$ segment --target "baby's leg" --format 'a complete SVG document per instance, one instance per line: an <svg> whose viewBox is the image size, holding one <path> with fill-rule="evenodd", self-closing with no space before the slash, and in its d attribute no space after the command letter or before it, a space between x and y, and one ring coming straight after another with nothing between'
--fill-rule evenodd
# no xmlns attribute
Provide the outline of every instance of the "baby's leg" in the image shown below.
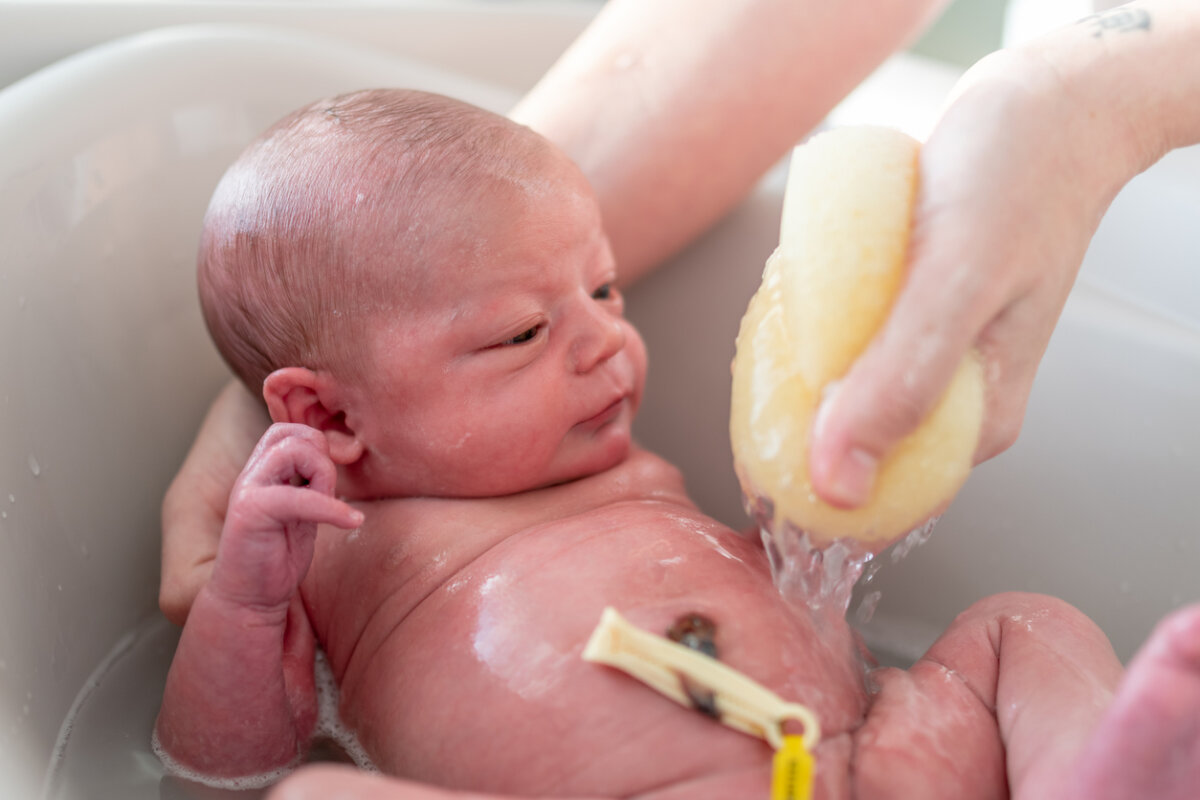
<svg viewBox="0 0 1200 800"><path fill-rule="evenodd" d="M1063 798L1091 798L1095 800L1124 800L1128 798L1154 798L1158 800L1182 800L1196 797L1200 779L1200 604L1179 611L1161 622L1131 663L1111 705L1078 762L1069 792Z"/></svg>
<svg viewBox="0 0 1200 800"><path fill-rule="evenodd" d="M1105 635L1083 614L1060 600L1039 595L1008 594L987 598L963 612L911 671L885 670L878 675L881 689L867 720L858 733L855 772L860 797L985 797L1042 798L1060 800L1066 777L1109 703L1122 669Z"/></svg>

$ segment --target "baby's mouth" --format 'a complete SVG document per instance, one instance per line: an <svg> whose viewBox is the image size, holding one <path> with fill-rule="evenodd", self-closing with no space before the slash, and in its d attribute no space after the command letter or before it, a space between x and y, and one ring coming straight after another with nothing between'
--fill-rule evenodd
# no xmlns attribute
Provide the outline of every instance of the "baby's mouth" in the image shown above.
<svg viewBox="0 0 1200 800"><path fill-rule="evenodd" d="M623 395L594 415L586 419L578 424L588 428L598 428L618 417L627 405L629 399L627 395Z"/></svg>

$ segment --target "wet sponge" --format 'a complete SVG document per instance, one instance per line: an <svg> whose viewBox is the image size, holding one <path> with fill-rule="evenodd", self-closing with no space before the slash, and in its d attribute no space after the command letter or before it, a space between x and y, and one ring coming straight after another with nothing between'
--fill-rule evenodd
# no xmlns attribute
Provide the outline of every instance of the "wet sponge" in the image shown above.
<svg viewBox="0 0 1200 800"><path fill-rule="evenodd" d="M902 283L916 184L919 143L900 132L883 127L842 128L818 135L794 151L786 189L779 247L767 262L762 282L741 323L733 372L731 431L736 470L744 492L760 523L777 532L786 523L806 533L818 545L849 537L876 547L905 535L942 509L959 489L970 469L982 422L984 390L981 366L974 354L967 355L933 413L881 463L871 500L863 509L841 510L822 502L812 491L807 465L811 428L824 391L844 375L886 319Z"/></svg>

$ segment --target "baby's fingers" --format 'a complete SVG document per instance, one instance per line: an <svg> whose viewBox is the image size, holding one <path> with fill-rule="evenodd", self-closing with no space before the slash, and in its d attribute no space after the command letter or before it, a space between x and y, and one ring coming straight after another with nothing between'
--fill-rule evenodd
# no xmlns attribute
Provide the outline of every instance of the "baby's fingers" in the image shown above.
<svg viewBox="0 0 1200 800"><path fill-rule="evenodd" d="M283 485L276 485L255 490L253 502L255 509L263 518L277 524L327 524L347 530L359 527L364 521L364 514L344 501L310 487Z"/></svg>
<svg viewBox="0 0 1200 800"><path fill-rule="evenodd" d="M328 444L323 434L307 425L278 423L271 426L261 439L240 478L243 484L262 486L285 484L305 484L319 492L331 493L336 483L336 469L329 457Z"/></svg>

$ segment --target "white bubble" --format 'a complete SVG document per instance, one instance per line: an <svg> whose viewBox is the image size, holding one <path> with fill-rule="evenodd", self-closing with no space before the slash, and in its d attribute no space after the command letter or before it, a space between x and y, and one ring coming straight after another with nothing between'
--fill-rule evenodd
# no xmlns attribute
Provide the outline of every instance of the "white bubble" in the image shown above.
<svg viewBox="0 0 1200 800"><path fill-rule="evenodd" d="M151 740L151 747L154 753L159 759L168 773L191 781L215 788L233 791L241 791L265 788L277 782L290 773L298 766L298 762L278 769L253 775L234 778L218 778L197 772L178 763L163 749L155 730Z"/></svg>
<svg viewBox="0 0 1200 800"><path fill-rule="evenodd" d="M318 719L315 732L316 736L330 739L338 745L355 763L361 769L372 772L379 772L352 731L344 725L339 716L340 693L331 668L323 651L317 650L314 666L314 675L318 701Z"/></svg>
<svg viewBox="0 0 1200 800"><path fill-rule="evenodd" d="M29 454L28 459L28 466L32 474L36 477L40 476L41 472L41 466L33 454Z"/></svg>

